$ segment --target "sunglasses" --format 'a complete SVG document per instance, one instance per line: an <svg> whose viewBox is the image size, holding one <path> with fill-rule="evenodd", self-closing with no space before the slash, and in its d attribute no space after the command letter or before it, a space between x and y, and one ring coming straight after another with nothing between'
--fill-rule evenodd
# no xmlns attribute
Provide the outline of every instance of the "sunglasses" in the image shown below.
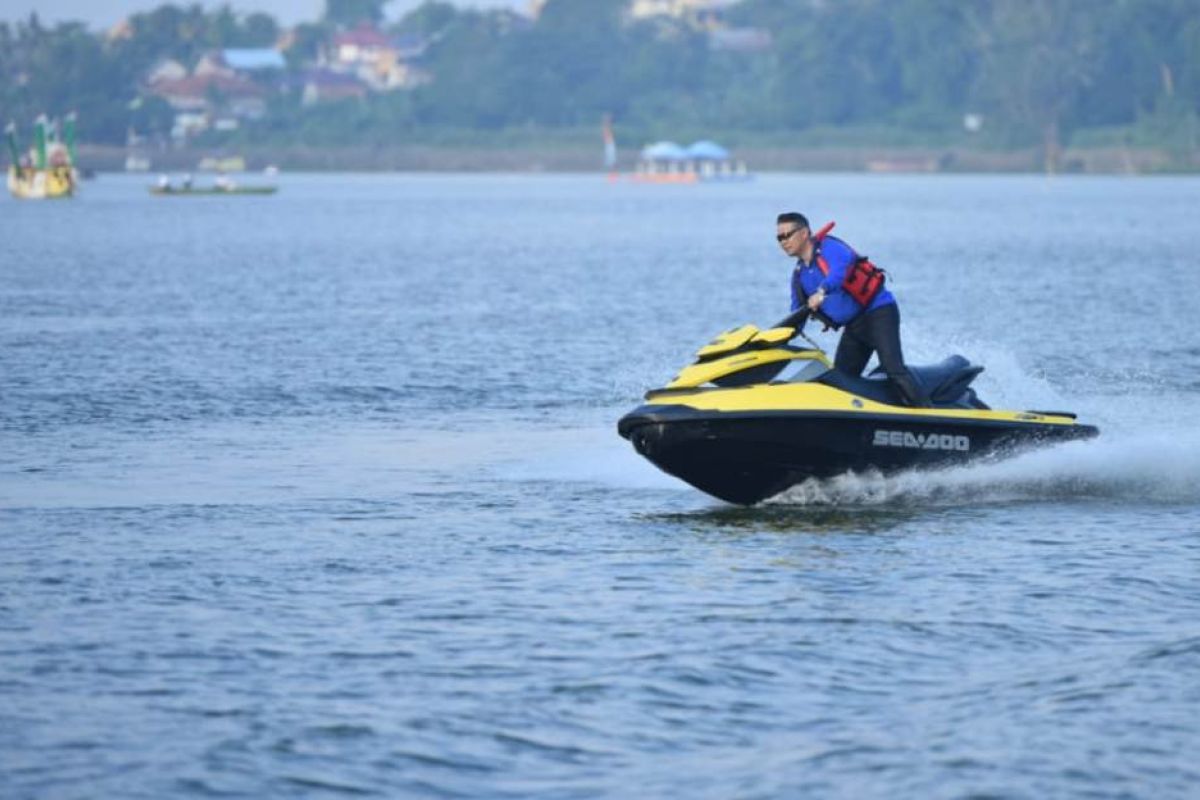
<svg viewBox="0 0 1200 800"><path fill-rule="evenodd" d="M786 233L781 233L776 235L777 242L782 243L792 237L803 228L796 228Z"/></svg>

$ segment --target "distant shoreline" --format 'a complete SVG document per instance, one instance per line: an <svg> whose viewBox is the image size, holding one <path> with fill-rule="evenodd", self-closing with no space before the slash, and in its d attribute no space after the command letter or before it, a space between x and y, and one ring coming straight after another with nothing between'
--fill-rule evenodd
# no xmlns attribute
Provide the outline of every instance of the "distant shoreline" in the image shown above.
<svg viewBox="0 0 1200 800"><path fill-rule="evenodd" d="M251 172L273 165L285 171L544 172L602 172L600 148L556 145L539 148L531 146L498 147L415 145L371 146L330 148L301 146L228 148L220 154L244 156ZM746 147L737 149L736 157L744 161L752 172L863 172L886 173L1042 173L1040 154L1034 149L998 151L955 148L851 147ZM1195 156L1182 168L1165 150L1149 148L1094 147L1065 149L1059 172L1075 174L1187 174L1200 172L1200 157ZM214 149L197 148L148 152L152 173L194 171L201 158L218 154ZM123 171L126 154L124 147L85 145L79 147L79 166L96 171ZM621 172L634 169L632 152L617 164Z"/></svg>

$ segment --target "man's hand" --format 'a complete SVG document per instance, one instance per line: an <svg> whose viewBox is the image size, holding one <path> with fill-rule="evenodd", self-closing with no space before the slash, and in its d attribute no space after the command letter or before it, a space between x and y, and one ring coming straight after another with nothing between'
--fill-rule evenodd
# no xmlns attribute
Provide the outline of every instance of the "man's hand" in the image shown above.
<svg viewBox="0 0 1200 800"><path fill-rule="evenodd" d="M808 298L807 303L808 308L812 311L817 311L826 296L824 288L820 288Z"/></svg>

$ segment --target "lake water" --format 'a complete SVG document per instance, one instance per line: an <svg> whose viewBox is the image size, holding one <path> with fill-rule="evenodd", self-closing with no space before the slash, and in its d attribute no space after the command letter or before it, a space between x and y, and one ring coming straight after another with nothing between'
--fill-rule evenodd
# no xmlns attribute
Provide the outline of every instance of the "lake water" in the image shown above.
<svg viewBox="0 0 1200 800"><path fill-rule="evenodd" d="M6 798L319 797L1154 797L1195 797L1200 770L1200 430L1192 416L1200 403L1200 178L779 175L731 186L608 185L600 176L284 175L276 197L151 198L144 178L104 175L70 203L0 203L0 795ZM614 422L720 329L784 316L790 264L773 241L775 213L793 208L839 224L838 232L889 270L902 309L905 352L913 364L960 352L988 368L975 385L993 407L1070 409L1103 430L1099 439L949 473L846 477L800 487L753 510L728 507L655 470L616 435Z"/></svg>

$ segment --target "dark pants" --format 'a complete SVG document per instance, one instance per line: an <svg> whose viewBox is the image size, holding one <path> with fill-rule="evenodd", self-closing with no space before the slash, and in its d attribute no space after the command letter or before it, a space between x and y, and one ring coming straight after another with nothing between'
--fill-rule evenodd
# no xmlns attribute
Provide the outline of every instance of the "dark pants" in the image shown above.
<svg viewBox="0 0 1200 800"><path fill-rule="evenodd" d="M861 315L846 326L837 347L834 364L838 370L854 376L861 375L873 353L878 353L879 362L888 377L899 392L906 405L920 407L929 405L924 391L909 372L904 363L899 334L900 317L898 307L894 302Z"/></svg>

